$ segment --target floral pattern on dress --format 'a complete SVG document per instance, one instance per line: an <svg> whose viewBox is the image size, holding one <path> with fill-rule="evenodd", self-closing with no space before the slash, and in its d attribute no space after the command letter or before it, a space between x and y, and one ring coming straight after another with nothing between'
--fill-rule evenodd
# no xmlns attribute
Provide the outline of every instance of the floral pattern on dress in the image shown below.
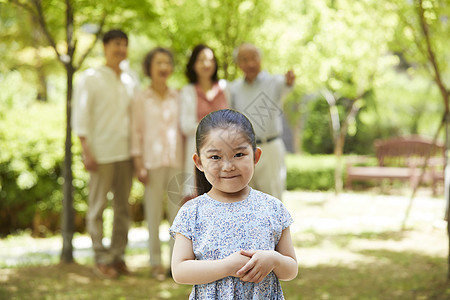
<svg viewBox="0 0 450 300"><path fill-rule="evenodd" d="M274 250L280 239L283 230L292 224L293 220L286 208L281 201L269 195L256 190L250 189L249 196L244 200L238 202L228 203L219 202L205 194L189 201L181 208L169 231L173 238L178 232L191 240L195 257L199 260L215 260L222 259L239 250ZM188 299L284 299L280 283L275 274L271 271L261 283L242 282L239 278L230 276L211 283L195 285Z"/></svg>

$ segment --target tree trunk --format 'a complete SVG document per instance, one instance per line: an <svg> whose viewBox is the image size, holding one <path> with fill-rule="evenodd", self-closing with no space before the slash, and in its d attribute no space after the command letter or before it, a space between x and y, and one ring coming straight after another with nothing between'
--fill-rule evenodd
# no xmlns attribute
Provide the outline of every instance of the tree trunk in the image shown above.
<svg viewBox="0 0 450 300"><path fill-rule="evenodd" d="M447 259L448 261L448 265L447 280L450 280L450 225L449 218L450 196L450 167L449 160L448 149L450 149L450 116L447 111L444 118L445 126L445 143L444 178L444 192L446 204L445 219L447 222L448 246L448 255Z"/></svg>
<svg viewBox="0 0 450 300"><path fill-rule="evenodd" d="M38 78L38 87L37 100L39 101L46 102L48 98L47 85L47 79L44 68L43 69L42 62L42 57L41 59L39 52L37 55L38 64L36 68L36 70Z"/></svg>
<svg viewBox="0 0 450 300"><path fill-rule="evenodd" d="M334 178L335 176L335 194L338 195L342 191L343 187L343 183L342 176L343 178L342 161L342 157L344 149L345 143L345 139L347 135L348 127L352 119L354 119L360 108L359 99L363 98L367 92L367 91L362 94L354 99L352 102L350 109L347 114L340 127L341 128L337 128L336 133L334 148L334 153L336 160L335 173ZM336 111L337 114L337 108Z"/></svg>
<svg viewBox="0 0 450 300"><path fill-rule="evenodd" d="M61 262L68 263L73 262L73 248L72 241L74 233L75 223L75 215L73 205L73 187L72 183L73 179L72 166L72 156L71 121L71 117L73 78L75 71L73 64L73 60L75 49L75 45L73 41L73 35L74 17L71 2L71 0L66 0L66 28L67 50L67 55L70 61L63 61L66 69L67 77L66 111L66 133L65 148L64 171L63 200L62 226L63 246L61 257Z"/></svg>
<svg viewBox="0 0 450 300"><path fill-rule="evenodd" d="M65 148L64 171L63 198L62 225L63 248L61 255L61 261L65 263L69 263L73 262L73 250L72 241L74 233L74 220L75 214L73 206L73 189L72 182L73 178L72 167L72 153L71 149L72 145L71 132L71 106L73 82L73 76L74 72L73 68L70 64L66 66L67 74L66 118L66 131Z"/></svg>
<svg viewBox="0 0 450 300"><path fill-rule="evenodd" d="M337 142L334 149L335 161L336 161L334 177L335 183L335 194L337 195L341 192L342 192L343 185L342 174L342 162L341 164L344 145L345 138L345 134L341 134L337 140Z"/></svg>
<svg viewBox="0 0 450 300"><path fill-rule="evenodd" d="M31 14L30 18L33 25L32 37L33 41L35 57L36 61L36 66L35 70L37 78L37 101L47 102L47 78L46 73L44 68L44 64L40 50L40 44L42 40L43 36L41 29L39 26L39 22L37 16Z"/></svg>

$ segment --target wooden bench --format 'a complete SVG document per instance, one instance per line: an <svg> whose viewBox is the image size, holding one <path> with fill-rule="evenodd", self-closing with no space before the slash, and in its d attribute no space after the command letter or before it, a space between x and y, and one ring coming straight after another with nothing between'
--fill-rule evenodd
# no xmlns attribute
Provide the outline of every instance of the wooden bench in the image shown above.
<svg viewBox="0 0 450 300"><path fill-rule="evenodd" d="M431 184L434 195L436 192L436 186L438 182L443 180L444 148L443 144L433 144L432 141L419 136L410 136L408 137L398 137L385 140L376 140L374 143L375 154L378 164L377 166L361 166L361 160L348 162L346 170L346 188L351 190L353 181L382 180L397 180L408 181L413 189L418 185L422 167L427 156L429 156L428 165L421 182Z"/></svg>

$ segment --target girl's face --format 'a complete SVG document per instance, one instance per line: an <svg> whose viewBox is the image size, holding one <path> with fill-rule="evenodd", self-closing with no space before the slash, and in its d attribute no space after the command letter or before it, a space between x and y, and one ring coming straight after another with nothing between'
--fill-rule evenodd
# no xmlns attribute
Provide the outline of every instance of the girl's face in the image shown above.
<svg viewBox="0 0 450 300"><path fill-rule="evenodd" d="M211 183L212 187L211 191L209 192L210 196L217 196L220 198L226 198L230 196L244 194L248 193L248 185L254 173L254 167L260 158L261 152L259 148L254 152L251 145L242 133L231 126L229 129L214 129L210 131L205 141L204 145L200 150L200 157L194 153L194 161L199 170L203 171L207 180Z"/></svg>
<svg viewBox="0 0 450 300"><path fill-rule="evenodd" d="M211 78L214 73L216 66L216 65L214 61L214 55L211 49L207 48L204 48L198 55L194 65L194 70L198 77L201 78Z"/></svg>
<svg viewBox="0 0 450 300"><path fill-rule="evenodd" d="M173 72L173 67L171 59L169 55L165 53L161 52L157 52L154 56L150 65L150 73L152 81L165 82Z"/></svg>

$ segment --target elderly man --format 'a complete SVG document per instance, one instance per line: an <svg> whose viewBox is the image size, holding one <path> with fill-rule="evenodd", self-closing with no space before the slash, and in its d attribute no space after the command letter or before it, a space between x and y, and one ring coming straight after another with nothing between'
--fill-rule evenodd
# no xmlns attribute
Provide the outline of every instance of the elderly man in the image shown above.
<svg viewBox="0 0 450 300"><path fill-rule="evenodd" d="M295 80L295 75L291 69L284 75L272 75L265 71L261 71L261 53L259 49L252 44L244 43L234 50L234 58L238 66L244 72L244 78L237 79L231 84L230 91L232 108L243 113L249 118L253 125L256 134L257 144L262 150L262 156L256 167L253 179L250 183L252 187L259 190L281 199L285 188L286 170L284 159L285 153L285 147L281 137L282 135L282 100L291 89Z"/></svg>

